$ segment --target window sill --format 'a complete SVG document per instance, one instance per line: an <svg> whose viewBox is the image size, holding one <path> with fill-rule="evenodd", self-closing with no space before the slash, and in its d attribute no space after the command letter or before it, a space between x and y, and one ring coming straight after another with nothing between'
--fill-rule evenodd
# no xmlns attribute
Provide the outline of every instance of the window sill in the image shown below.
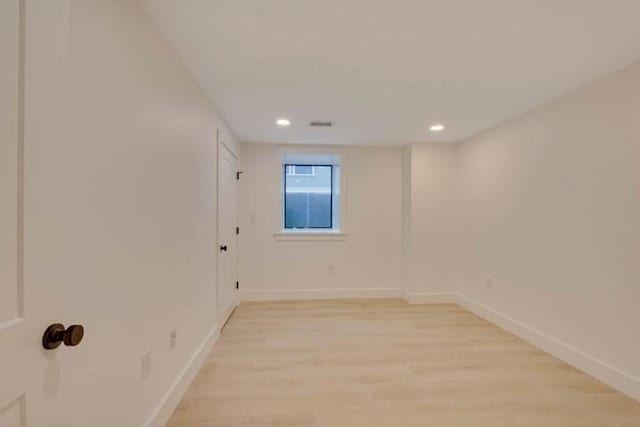
<svg viewBox="0 0 640 427"><path fill-rule="evenodd" d="M324 232L310 231L282 231L274 233L274 239L280 241L346 241L348 237L347 233L328 231Z"/></svg>

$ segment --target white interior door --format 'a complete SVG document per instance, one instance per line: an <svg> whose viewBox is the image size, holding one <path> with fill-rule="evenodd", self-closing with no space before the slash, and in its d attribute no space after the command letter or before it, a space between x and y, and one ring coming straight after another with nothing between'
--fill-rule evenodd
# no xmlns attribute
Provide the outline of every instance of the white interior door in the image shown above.
<svg viewBox="0 0 640 427"><path fill-rule="evenodd" d="M41 148L45 146L57 146L65 136L66 108L68 100L67 53L68 4L65 0L50 2L39 0L1 0L0 5L0 427L70 426L68 414L74 409L65 400L61 385L65 363L71 349L63 347L56 350L45 350L42 345L42 334L50 323L69 321L70 309L64 305L65 291L46 280L46 269L40 261L50 242L42 227L48 216L44 208L47 193L33 181L44 172L46 157Z"/></svg>
<svg viewBox="0 0 640 427"><path fill-rule="evenodd" d="M19 154L22 142L20 99L23 95L20 87L21 69L19 58L22 54L20 45L22 18L18 1L2 1L0 5L0 57L2 61L0 69L0 136L0 379L0 426L19 426L25 409L25 397L27 386L22 380L27 366L21 362L24 353L28 354L28 344L20 342L25 333L25 326L23 308L23 291L20 266L22 233L19 229L19 219L21 207L21 198L19 187Z"/></svg>
<svg viewBox="0 0 640 427"><path fill-rule="evenodd" d="M219 132L218 141L218 269L217 294L217 314L220 327L224 324L235 307L237 291L236 287L237 275L237 235L236 231L237 223L237 159L233 152L226 146Z"/></svg>

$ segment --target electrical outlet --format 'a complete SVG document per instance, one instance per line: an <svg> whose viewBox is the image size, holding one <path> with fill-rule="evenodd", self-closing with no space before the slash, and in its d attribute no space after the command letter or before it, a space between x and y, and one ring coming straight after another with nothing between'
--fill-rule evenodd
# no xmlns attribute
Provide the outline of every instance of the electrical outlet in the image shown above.
<svg viewBox="0 0 640 427"><path fill-rule="evenodd" d="M147 352L149 353L144 354L142 358L142 361L141 366L142 370L141 374L143 380L147 378L150 374L151 370L151 364L152 360L151 356L151 352Z"/></svg>
<svg viewBox="0 0 640 427"><path fill-rule="evenodd" d="M169 346L172 351L175 348L177 339L177 332L175 329L170 332L169 342Z"/></svg>

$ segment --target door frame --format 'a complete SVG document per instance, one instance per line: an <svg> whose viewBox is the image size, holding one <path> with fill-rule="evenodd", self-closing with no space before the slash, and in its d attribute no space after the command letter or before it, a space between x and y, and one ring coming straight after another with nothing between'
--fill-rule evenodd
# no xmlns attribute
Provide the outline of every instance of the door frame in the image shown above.
<svg viewBox="0 0 640 427"><path fill-rule="evenodd" d="M220 229L221 208L221 173L222 169L221 165L224 160L223 151L228 151L233 158L236 166L239 160L239 156L234 150L231 144L225 143L225 139L222 130L217 129L217 182L216 189L217 193L216 212L216 300L215 304L216 316L219 328L222 329L238 304L238 289L233 289L233 297L229 303L222 309L222 312L218 313L220 281L219 272L220 274L221 256L220 244L222 245ZM234 233L233 242L236 252L235 264L233 269L236 282L238 278L238 235ZM237 179L233 181L236 186L236 225L238 222L238 214L237 210L238 204Z"/></svg>

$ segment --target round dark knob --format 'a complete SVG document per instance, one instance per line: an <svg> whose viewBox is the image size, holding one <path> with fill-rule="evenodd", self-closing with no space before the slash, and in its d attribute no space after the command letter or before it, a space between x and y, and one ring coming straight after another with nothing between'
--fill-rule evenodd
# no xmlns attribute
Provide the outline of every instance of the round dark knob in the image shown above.
<svg viewBox="0 0 640 427"><path fill-rule="evenodd" d="M63 337L63 341L66 346L76 346L82 341L84 334L84 329L82 325L70 325L66 330Z"/></svg>
<svg viewBox="0 0 640 427"><path fill-rule="evenodd" d="M43 336L42 343L44 348L50 350L57 348L63 343L67 346L77 346L82 341L84 333L84 329L82 325L72 325L65 329L65 327L61 324L51 324L46 330Z"/></svg>

